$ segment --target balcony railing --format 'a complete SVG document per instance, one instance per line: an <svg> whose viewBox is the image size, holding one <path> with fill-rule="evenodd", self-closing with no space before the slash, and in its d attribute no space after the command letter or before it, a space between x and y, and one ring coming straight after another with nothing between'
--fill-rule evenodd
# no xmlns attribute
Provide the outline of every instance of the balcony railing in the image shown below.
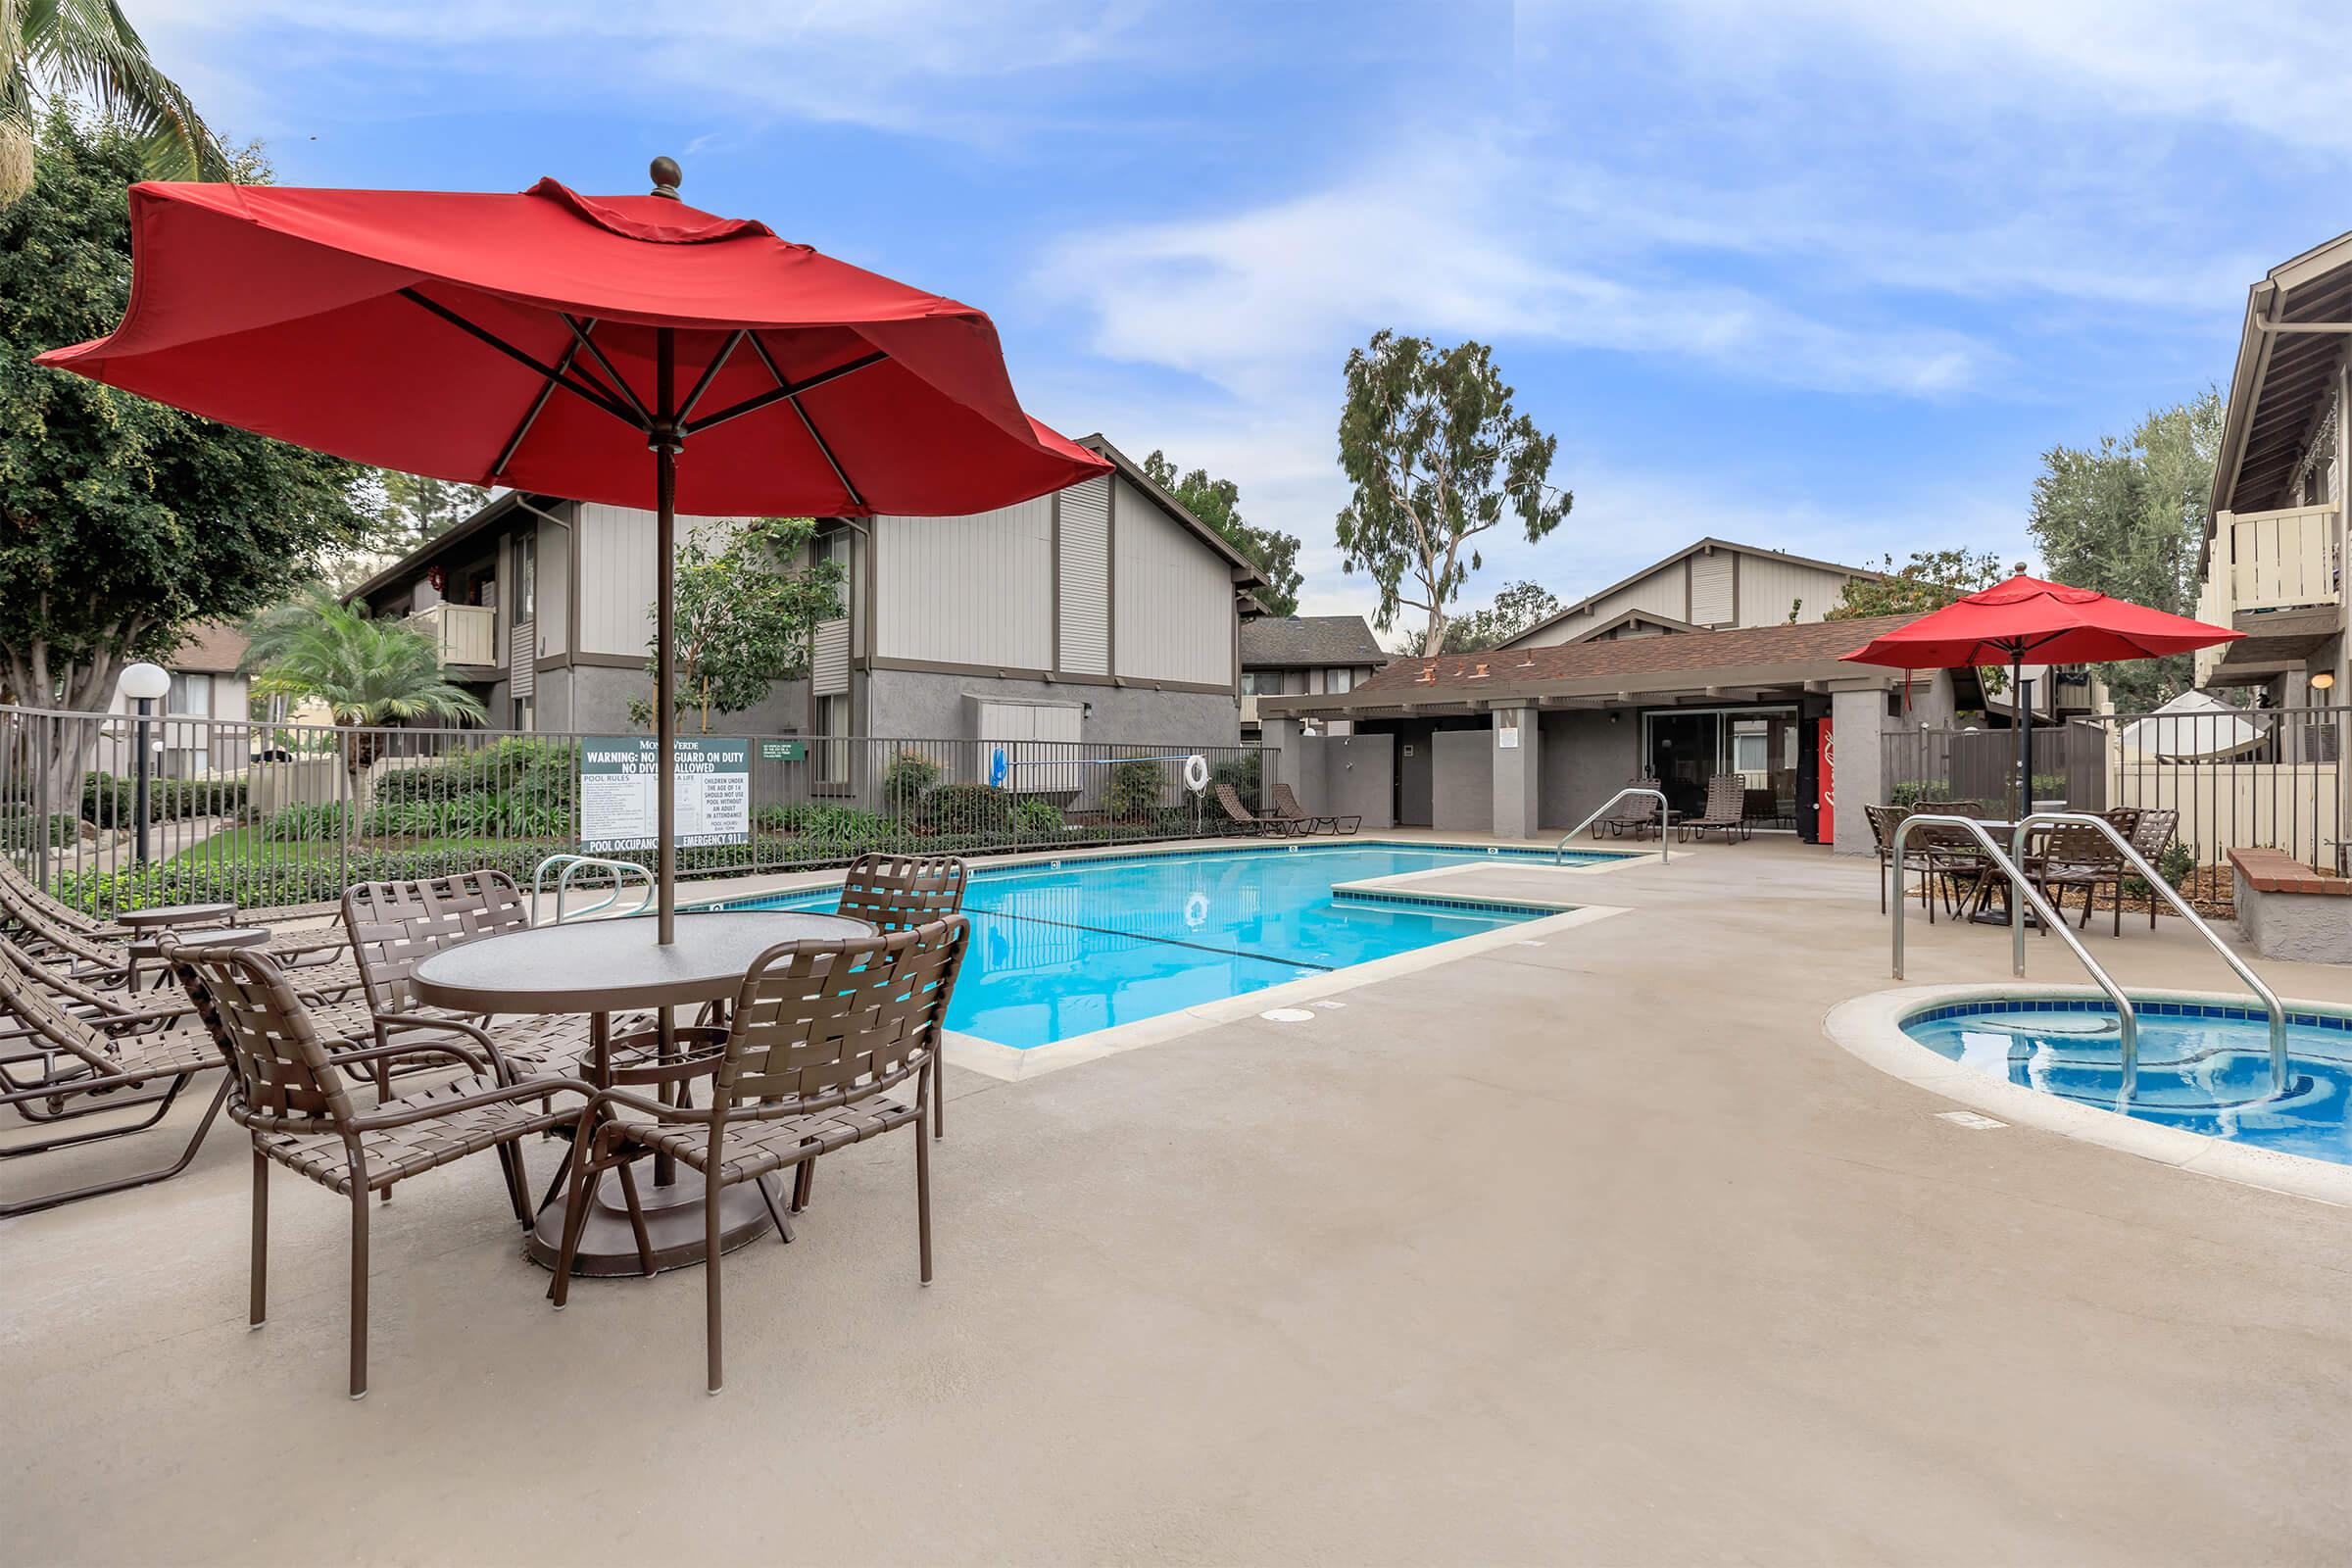
<svg viewBox="0 0 2352 1568"><path fill-rule="evenodd" d="M2197 617L2213 624L2231 626L2240 612L2323 608L2339 605L2343 591L2343 514L2333 503L2261 513L2219 513ZM2202 684L2224 657L2226 649L2213 649L2198 655L2198 678Z"/></svg>
<svg viewBox="0 0 2352 1568"><path fill-rule="evenodd" d="M408 623L424 631L434 641L443 664L497 666L496 611L489 607L466 606L444 603L416 612L407 617Z"/></svg>

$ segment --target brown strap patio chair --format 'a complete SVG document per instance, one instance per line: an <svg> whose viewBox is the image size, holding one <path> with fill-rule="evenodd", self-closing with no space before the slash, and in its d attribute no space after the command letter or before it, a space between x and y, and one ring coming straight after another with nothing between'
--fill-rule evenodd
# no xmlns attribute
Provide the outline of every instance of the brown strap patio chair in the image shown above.
<svg viewBox="0 0 2352 1568"><path fill-rule="evenodd" d="M1638 840L1647 836L1651 831L1664 832L1659 819L1660 802L1650 795L1638 795L1627 798L1614 812L1593 821L1592 831L1594 836L1629 836ZM1627 781L1627 788L1654 789L1658 787L1656 779L1648 775L1639 775Z"/></svg>
<svg viewBox="0 0 2352 1568"><path fill-rule="evenodd" d="M930 1144L921 1131L942 1026L967 942L968 922L960 914L925 926L858 941L778 945L756 958L738 993L719 1052L679 1065L680 1076L710 1074L708 1108L672 1104L618 1088L604 1091L581 1119L563 1243L549 1296L559 1310L566 1303L572 1259L595 1187L604 1170L617 1168L633 1219L640 1213L630 1162L649 1154L666 1154L704 1176L707 1387L713 1394L722 1388L721 1196L728 1185L757 1182L781 1239L790 1242L790 1229L766 1177L903 1127L913 1129L920 1277L931 1281ZM656 1262L639 1228L640 1263L650 1275ZM916 1087L912 1103L888 1093L911 1079Z"/></svg>
<svg viewBox="0 0 2352 1568"><path fill-rule="evenodd" d="M117 927L92 928L92 922L20 875L0 878L0 919L27 953L46 965L69 969L79 977L111 986L134 984L140 959L131 951L133 943L153 940L159 933ZM312 993L335 999L359 988L359 977L340 932L325 929L278 935L261 949L288 967L301 969L300 985ZM221 916L207 914L198 925L175 928L194 936L205 925L221 924Z"/></svg>
<svg viewBox="0 0 2352 1568"><path fill-rule="evenodd" d="M1727 843L1749 836L1744 813L1744 785L1740 776L1733 773L1717 773L1709 778L1705 808L1698 816L1685 818L1679 826L1684 839L1700 838L1708 831L1722 831Z"/></svg>
<svg viewBox="0 0 2352 1568"><path fill-rule="evenodd" d="M431 1029L435 1039L333 1053L284 970L257 950L198 947L170 935L163 940L166 956L228 1063L226 1104L231 1119L248 1130L253 1146L253 1214L249 1324L259 1328L266 1320L269 1171L275 1163L350 1199L352 1224L349 1393L356 1400L368 1390L369 1195L478 1152L496 1152L516 1220L526 1231L532 1222L521 1144L531 1134L579 1121L577 1102L547 1103L560 1092L591 1099L593 1086L566 1077L513 1078L488 1034L454 1020L393 1019L386 1030ZM463 1071L456 1079L359 1109L353 1102L346 1075L387 1054L413 1055L434 1052ZM466 1047L448 1037L454 1032L471 1037Z"/></svg>
<svg viewBox="0 0 2352 1568"><path fill-rule="evenodd" d="M451 1019L468 1016L420 1004L413 987L414 968L425 957L457 943L531 926L532 904L511 876L497 869L481 869L429 879L362 883L347 889L341 902L342 917L367 1003L376 1018ZM591 1044L586 1015L544 1014L471 1019L494 1038L502 1055L518 1076L578 1075ZM393 1058L383 1058L379 1071L389 1075ZM380 1029L377 1044L391 1043Z"/></svg>
<svg viewBox="0 0 2352 1568"><path fill-rule="evenodd" d="M1244 831L1259 836L1290 836L1294 831L1293 825L1279 817L1256 814L1244 805L1233 785L1221 782L1214 786L1214 796L1225 816L1225 825L1229 830Z"/></svg>
<svg viewBox="0 0 2352 1568"><path fill-rule="evenodd" d="M2081 927L2086 929L2100 886L2114 889L2114 934L2121 936L2122 884L2127 871L2126 862L2112 841L2096 828L2075 825L2055 825L2050 830L2026 868L2056 909L2063 913L2065 891L2080 887L2083 893L2083 908Z"/></svg>
<svg viewBox="0 0 2352 1568"><path fill-rule="evenodd" d="M885 934L935 922L960 912L968 882L968 867L960 858L950 856L908 856L864 852L845 874L836 913L867 920ZM931 1100L935 1138L944 1138L944 1064L935 1060L931 1068L935 1081ZM799 1172L792 1207L796 1213L804 1208L812 1191L813 1161Z"/></svg>
<svg viewBox="0 0 2352 1568"><path fill-rule="evenodd" d="M182 993L107 991L88 986L66 971L44 966L12 942L0 941L0 1103L44 1132L37 1137L0 1147L0 1159L18 1158L144 1133L159 1124L194 1076L223 1066L218 1048ZM167 1180L187 1166L209 1132L221 1102L218 1093L178 1157L162 1167L0 1203L0 1217L43 1209ZM326 1006L317 1014L321 1028L338 1051L367 1038L371 1024L363 1004L349 1001ZM47 1130L99 1115L111 1118L102 1124L66 1131ZM148 1109L143 1119L115 1120L112 1113Z"/></svg>
<svg viewBox="0 0 2352 1568"><path fill-rule="evenodd" d="M1277 781L1271 785L1272 817L1293 825L1301 834L1353 835L1361 829L1361 814L1328 813L1308 813L1301 808L1293 787L1287 782Z"/></svg>

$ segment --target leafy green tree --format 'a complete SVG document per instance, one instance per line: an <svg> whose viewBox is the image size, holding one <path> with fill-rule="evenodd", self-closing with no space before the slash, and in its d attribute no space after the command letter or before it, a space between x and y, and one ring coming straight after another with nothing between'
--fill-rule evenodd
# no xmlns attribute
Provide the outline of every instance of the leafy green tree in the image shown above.
<svg viewBox="0 0 2352 1568"><path fill-rule="evenodd" d="M328 708L340 727L372 727L417 718L482 722L486 715L478 698L445 679L435 640L404 622L373 619L320 595L309 602L310 614L288 615L264 627L268 645L251 687L258 698L316 699ZM353 800L360 800L359 781L377 751L378 737L363 729L346 739L343 758L354 782Z"/></svg>
<svg viewBox="0 0 2352 1568"><path fill-rule="evenodd" d="M376 470L372 511L376 524L375 549L402 556L474 513L489 499L490 491L484 486L449 481L388 469Z"/></svg>
<svg viewBox="0 0 2352 1568"><path fill-rule="evenodd" d="M37 352L106 333L122 317L132 271L125 186L146 173L144 143L132 128L81 122L55 108L42 121L38 178L30 194L0 210L0 676L18 700L81 710L104 710L126 662L169 656L194 622L239 619L315 575L319 558L360 538L366 524L353 503L354 466L223 425L30 362Z"/></svg>
<svg viewBox="0 0 2352 1568"><path fill-rule="evenodd" d="M1554 530L1572 507L1573 495L1547 482L1557 443L1513 409L1514 390L1500 380L1488 346L1471 341L1442 351L1427 340L1383 330L1348 358L1339 437L1341 465L1354 486L1352 499L1336 521L1345 571L1367 570L1381 592L1374 624L1386 631L1402 608L1422 610L1429 619L1420 646L1444 648L1449 606L1482 559L1470 541L1514 515L1531 543Z"/></svg>
<svg viewBox="0 0 2352 1568"><path fill-rule="evenodd" d="M30 0L0 10L0 206L21 199L33 183L39 164L35 146L45 137L44 118L72 105L87 103L119 124L139 178L228 179L233 168L184 91L155 67L145 45L115 0Z"/></svg>
<svg viewBox="0 0 2352 1568"><path fill-rule="evenodd" d="M691 533L678 546L675 564L673 671L676 707L680 717L698 717L701 731L708 734L712 716L744 710L765 699L774 680L796 678L808 672L812 634L818 622L841 615L842 568L828 560L791 568L784 564L804 558L816 530L811 518L770 518L751 522L726 535L716 549L702 531ZM640 698L629 705L633 722L650 727L655 716L652 701ZM656 663L649 658L647 674L653 677Z"/></svg>
<svg viewBox="0 0 2352 1568"><path fill-rule="evenodd" d="M2043 456L2043 473L2035 480L2030 525L2049 577L2175 613L2192 613L2197 595L2199 555L2224 416L2219 390L2210 388L2184 403L2150 412L2127 442L2106 436L2091 450L2054 447ZM2098 666L2119 706L2128 710L2153 707L2194 683L2194 656L2182 655Z"/></svg>
<svg viewBox="0 0 2352 1568"><path fill-rule="evenodd" d="M1259 528L1246 521L1240 510L1238 485L1227 479L1213 479L1200 467L1180 475L1174 463L1156 449L1144 462L1145 472L1201 521L1213 529L1255 566L1265 585L1255 595L1271 615L1295 615L1302 577L1297 565L1300 538L1272 528Z"/></svg>
<svg viewBox="0 0 2352 1568"><path fill-rule="evenodd" d="M1951 549L1914 553L1899 566L1890 554L1870 567L1885 579L1848 578L1838 602L1825 613L1824 619L1838 620L1900 613L1925 613L2002 581L2024 568L2022 564L2006 568L1996 554ZM1801 600L1791 612L1791 620L1801 609Z"/></svg>
<svg viewBox="0 0 2352 1568"><path fill-rule="evenodd" d="M1496 649L1559 611L1560 603L1550 592L1532 580L1522 580L1498 590L1491 607L1452 618L1446 625L1442 653L1466 653Z"/></svg>

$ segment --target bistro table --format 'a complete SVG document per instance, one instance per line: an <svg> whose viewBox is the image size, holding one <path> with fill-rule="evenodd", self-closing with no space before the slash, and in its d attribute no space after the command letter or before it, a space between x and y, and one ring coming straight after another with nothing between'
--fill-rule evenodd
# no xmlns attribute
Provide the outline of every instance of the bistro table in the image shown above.
<svg viewBox="0 0 2352 1568"><path fill-rule="evenodd" d="M610 1021L612 1012L732 1000L756 957L780 943L853 940L876 933L869 922L841 915L785 911L725 911L680 914L673 945L660 947L654 919L624 918L537 927L465 941L418 962L411 981L419 1002L467 1014L587 1013L591 1020L591 1050L584 1076L603 1088L613 1082ZM640 1195L657 1269L701 1263L705 1255L702 1178L663 1161ZM593 1194L573 1270L579 1276L615 1276L641 1273L641 1259L614 1171ZM768 1224L767 1201L782 1195L738 1183L721 1197L721 1249L730 1251L754 1239ZM564 1204L551 1201L541 1213L526 1246L531 1259L552 1269L561 1251Z"/></svg>
<svg viewBox="0 0 2352 1568"><path fill-rule="evenodd" d="M2016 893L2007 877L1986 864L1979 870L1964 905L1965 916L1970 922L2007 927L2011 924L2010 904ZM2015 839L2016 821L1983 818L1980 824L2006 855ZM2037 846L2048 837L2048 825L2039 825L2030 833L2020 869L2031 876L2030 864L2036 857ZM2029 929L2040 929L2041 922L2030 906L2024 910L2024 922Z"/></svg>

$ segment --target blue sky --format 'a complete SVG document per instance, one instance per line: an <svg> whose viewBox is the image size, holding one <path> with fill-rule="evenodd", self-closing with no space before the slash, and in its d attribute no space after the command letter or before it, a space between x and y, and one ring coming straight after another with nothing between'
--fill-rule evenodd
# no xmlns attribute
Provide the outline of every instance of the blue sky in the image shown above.
<svg viewBox="0 0 2352 1568"><path fill-rule="evenodd" d="M2336 89L2352 45L2352 6L2100 0L1652 0L1646 6L846 0L829 4L426 4L414 0L127 0L156 53L226 134L264 139L285 183L521 189L545 172L586 190L638 190L653 153L681 158L688 198L992 312L1026 404L1049 422L1236 478L1249 515L1301 535L1309 612L1368 610L1371 592L1340 571L1331 519L1346 498L1333 440L1344 356L1378 327L1491 341L1524 410L1561 440L1554 479L1577 494L1570 518L1540 546L1494 534L1464 606L1524 575L1572 598L1706 533L1844 562L1959 544L2029 557L2023 518L2042 449L2091 441L2228 376L2247 283L2280 261L2352 225L2352 125Z"/></svg>

